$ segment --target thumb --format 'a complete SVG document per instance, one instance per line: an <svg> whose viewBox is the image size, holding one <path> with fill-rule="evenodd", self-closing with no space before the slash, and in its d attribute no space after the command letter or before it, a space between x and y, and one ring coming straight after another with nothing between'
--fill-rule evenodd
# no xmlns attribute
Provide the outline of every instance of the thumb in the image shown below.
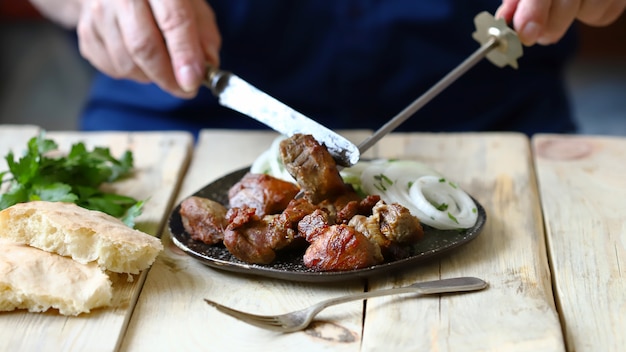
<svg viewBox="0 0 626 352"><path fill-rule="evenodd" d="M508 23L512 23L514 15L520 0L503 0L502 4L498 8L495 13L495 17L504 19Z"/></svg>
<svg viewBox="0 0 626 352"><path fill-rule="evenodd" d="M196 92L202 82L204 71L204 52L201 46L195 17L193 14L193 9L188 0L149 0L151 5L155 20L162 33L170 57L173 70L177 81L179 85L184 91L189 93Z"/></svg>

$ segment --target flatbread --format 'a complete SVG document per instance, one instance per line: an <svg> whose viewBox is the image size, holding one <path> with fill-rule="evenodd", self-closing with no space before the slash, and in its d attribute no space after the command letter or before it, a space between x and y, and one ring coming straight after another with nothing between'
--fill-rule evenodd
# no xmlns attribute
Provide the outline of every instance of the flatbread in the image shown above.
<svg viewBox="0 0 626 352"><path fill-rule="evenodd" d="M8 239L19 244L26 244L48 252L70 257L76 261L84 264L96 261L101 268L114 272L136 274L150 266L163 249L160 239L129 227L121 221L105 213L86 209L71 203L33 201L25 203L20 203L0 211L0 238Z"/></svg>
<svg viewBox="0 0 626 352"><path fill-rule="evenodd" d="M67 315L77 315L83 313L89 313L93 308L110 306L112 298L112 284L109 278L95 262L84 264L79 263L69 258L24 245L14 243L4 239L0 239L0 311L11 311L17 309L27 309L31 312L44 312L51 308L58 309L60 314Z"/></svg>

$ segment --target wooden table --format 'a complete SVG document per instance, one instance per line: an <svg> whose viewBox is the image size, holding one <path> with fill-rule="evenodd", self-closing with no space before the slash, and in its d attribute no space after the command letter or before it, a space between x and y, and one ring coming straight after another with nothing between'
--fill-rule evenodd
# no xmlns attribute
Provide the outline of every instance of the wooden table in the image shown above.
<svg viewBox="0 0 626 352"><path fill-rule="evenodd" d="M90 145L110 146L115 153L132 149L139 172L137 177L116 187L137 198L151 198L138 222L142 230L161 237L166 248L151 268L136 277L133 282L115 281L117 306L77 317L63 317L52 311L40 315L21 311L0 313L0 351L257 351L262 350L347 351L620 351L626 344L626 283L624 279L626 263L626 139L613 137L538 135L531 140L518 133L392 134L374 146L367 156L422 160L455 181L485 207L489 219L479 237L443 258L380 278L333 283L298 283L230 273L210 268L185 255L171 243L166 223L171 207L217 177L250 164L278 136L274 132L209 130L202 132L192 153L192 138L183 132L151 133L100 133L56 132L47 134L64 146L81 139ZM205 297L241 310L269 314L289 311L326 298L350 293L409 284L418 281L457 276L477 276L489 282L489 288L479 292L416 298L410 295L384 297L345 304L324 310L310 328L298 333L282 334L255 328L222 314L202 302ZM38 130L33 126L0 126L0 152L3 156L10 148L17 153ZM369 132L350 131L343 134L357 143Z"/></svg>

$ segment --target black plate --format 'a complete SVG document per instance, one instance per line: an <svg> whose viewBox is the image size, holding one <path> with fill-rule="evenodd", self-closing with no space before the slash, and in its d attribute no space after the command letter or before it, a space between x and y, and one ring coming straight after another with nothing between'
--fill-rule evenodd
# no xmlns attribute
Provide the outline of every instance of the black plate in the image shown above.
<svg viewBox="0 0 626 352"><path fill-rule="evenodd" d="M180 204L175 207L169 218L169 226L174 244L187 254L205 264L212 267L233 272L257 275L293 281L314 282L328 282L368 277L415 266L421 262L439 257L460 246L464 245L478 236L482 229L486 220L486 214L484 208L475 200L478 213L478 219L475 225L471 228L463 230L438 230L424 225L424 238L414 245L412 255L407 258L370 267L356 270L333 272L318 272L304 266L302 258L303 254L296 251L277 254L277 258L273 263L266 265L248 264L236 258L222 245L208 245L190 238L189 234L184 230L179 212ZM227 193L230 187L241 179L250 168L244 168L231 173L220 178L194 193L195 196L208 198L226 205L228 201Z"/></svg>

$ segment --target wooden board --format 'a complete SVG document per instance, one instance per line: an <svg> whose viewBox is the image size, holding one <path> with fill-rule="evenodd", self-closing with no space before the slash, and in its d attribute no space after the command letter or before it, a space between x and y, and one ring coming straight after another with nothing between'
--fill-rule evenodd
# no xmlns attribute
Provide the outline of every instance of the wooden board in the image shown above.
<svg viewBox="0 0 626 352"><path fill-rule="evenodd" d="M363 351L392 350L491 351L559 351L564 349L560 325L552 297L549 268L545 252L543 228L538 196L530 157L529 142L526 136L514 133L466 134L394 134L380 148L380 155L390 158L401 158L425 162L459 185L485 207L487 214L487 223L481 235L474 241L446 257L413 270L370 282L371 289L405 285L418 281L459 276L476 276L487 281L490 288L479 292L437 297L409 298L386 297L368 301L364 331ZM393 325L389 321L402 322Z"/></svg>
<svg viewBox="0 0 626 352"><path fill-rule="evenodd" d="M292 334L281 334L252 327L220 313L205 303L202 299L207 298L239 309L268 314L302 308L311 303L326 298L364 290L360 281L334 284L295 283L229 273L207 267L184 254L173 245L167 233L163 236L167 249L150 270L121 349L135 351L180 350L249 351L291 349L297 346L300 351L317 351L325 349L336 351L358 351L361 338L361 302L349 303L323 313L319 317L335 322L332 326L326 325L317 330ZM182 186L178 202L215 179L239 168L247 166L266 149L278 135L272 132L261 131L241 132L214 130L206 130L201 133L190 168ZM352 141L363 140L368 132L357 132L343 134Z"/></svg>
<svg viewBox="0 0 626 352"><path fill-rule="evenodd" d="M147 278L122 346L124 350L142 351L161 350L222 350L245 351L298 349L304 351L452 350L563 351L564 345L559 322L552 297L537 188L534 180L528 138L518 134L469 134L451 135L423 134L405 135L399 134L384 138L368 155L423 160L458 182L487 208L488 222L483 234L476 240L449 257L385 279L371 280L366 288L374 289L441 277L468 275L482 277L490 283L489 290L464 295L409 299L401 297L386 297L368 300L365 312L360 301L333 307L318 316L320 323L305 331L289 334L280 334L249 326L218 312L204 303L204 297L238 309L265 314L280 313L304 307L325 298L364 290L365 286L359 282L324 284L294 283L232 274L206 267L178 251L164 235L168 248L154 265ZM190 169L181 190L179 201L217 177L249 164L268 146L276 135L266 132L204 131L199 140ZM347 135L351 140L361 141L366 134Z"/></svg>
<svg viewBox="0 0 626 352"><path fill-rule="evenodd" d="M116 192L147 200L143 214L137 219L138 227L148 233L155 235L160 234L165 215L170 208L179 186L179 181L187 166L193 141L192 136L181 132L155 133L146 132L128 133L106 132L91 133L71 132L50 132L47 136L57 142L62 150L67 150L72 143L83 141L89 149L98 146L109 147L114 155L118 156L126 150L131 150L135 158L136 174L131 178L112 186ZM63 316L52 310L42 314L17 311L0 313L0 351L112 351L118 348L147 272L134 276L133 282L128 282L126 275L112 277L114 288L114 298L115 308L100 309L77 317L69 317ZM6 128L0 125L0 154L6 154L6 148L25 148L28 139L37 133L33 129L27 129L25 133L15 133L23 129Z"/></svg>
<svg viewBox="0 0 626 352"><path fill-rule="evenodd" d="M577 352L594 351L623 351L626 345L626 234L626 138L621 137L538 135L533 140L536 167L547 231L548 249L551 260L555 293L563 320L568 350Z"/></svg>

